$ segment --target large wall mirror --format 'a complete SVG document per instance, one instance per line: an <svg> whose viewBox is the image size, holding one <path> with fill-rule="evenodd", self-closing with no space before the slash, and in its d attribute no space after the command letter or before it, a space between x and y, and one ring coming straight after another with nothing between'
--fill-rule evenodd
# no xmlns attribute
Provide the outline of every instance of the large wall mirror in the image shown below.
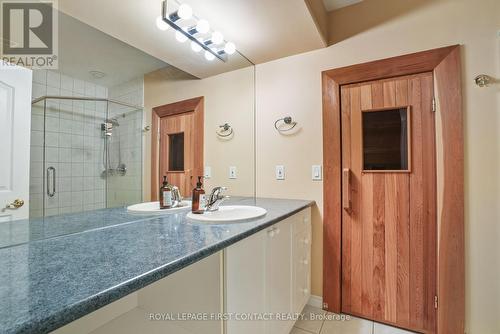
<svg viewBox="0 0 500 334"><path fill-rule="evenodd" d="M23 187L24 207L0 216L6 223L0 226L0 246L22 243L32 239L44 238L112 225L114 219L106 219L106 209L124 210L127 206L154 200L159 192L159 180L165 176L180 189L183 197L189 198L199 176L204 178L204 187L207 194L216 186L228 187L225 194L232 196L255 196L254 111L255 107L254 66L244 55L236 52L225 59L207 59L202 52L194 53L189 42L178 43L174 29L158 30L155 19L160 14L161 3L147 8L143 34L161 41L161 53L135 47L138 43L128 43L104 21L86 15L87 2L67 0L61 3L58 14L59 29L58 68L34 69L32 78L25 83L32 93L31 112L25 121L31 124L29 130L30 143L22 153L29 157L29 181ZM168 110L167 114L153 119L153 110ZM102 209L100 219L86 213ZM65 225L69 215L75 224ZM9 221L24 220L13 227Z"/></svg>

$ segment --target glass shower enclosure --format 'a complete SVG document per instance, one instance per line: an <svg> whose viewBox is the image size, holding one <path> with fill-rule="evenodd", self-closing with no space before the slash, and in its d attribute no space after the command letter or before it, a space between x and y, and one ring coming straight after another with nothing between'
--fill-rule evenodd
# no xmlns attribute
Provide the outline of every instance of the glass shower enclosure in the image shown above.
<svg viewBox="0 0 500 334"><path fill-rule="evenodd" d="M30 218L41 217L127 205L142 202L142 168L143 108L119 101L102 98L52 96L43 96L32 101L30 168Z"/></svg>

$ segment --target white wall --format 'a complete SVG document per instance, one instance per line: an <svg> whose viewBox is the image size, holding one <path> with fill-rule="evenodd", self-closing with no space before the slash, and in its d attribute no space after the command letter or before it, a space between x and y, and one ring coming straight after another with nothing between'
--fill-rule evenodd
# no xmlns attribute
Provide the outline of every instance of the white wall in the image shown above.
<svg viewBox="0 0 500 334"><path fill-rule="evenodd" d="M475 76L484 73L499 78L500 20L500 0L435 0L427 1L426 5L392 18L386 22L374 26L328 48L257 65L256 119L257 161L257 196L315 199L318 205L313 211L313 269L312 292L316 295L322 295L322 183L311 181L311 165L322 163L321 71L348 65L455 44L462 44L465 118L465 154L466 280L466 324L468 333L487 334L500 333L500 179L499 175L500 165L499 131L500 125L500 96L498 83L488 88L479 88L472 83ZM276 119L291 114L298 122L302 129L296 136L284 137L277 134L272 125ZM274 177L274 165L286 165L287 180L277 182ZM388 0L387 7L391 4L401 0Z"/></svg>

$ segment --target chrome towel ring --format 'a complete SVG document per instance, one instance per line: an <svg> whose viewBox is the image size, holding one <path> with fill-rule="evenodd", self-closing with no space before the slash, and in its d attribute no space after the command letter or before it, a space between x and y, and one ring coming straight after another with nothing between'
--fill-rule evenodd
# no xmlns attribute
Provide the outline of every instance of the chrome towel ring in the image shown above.
<svg viewBox="0 0 500 334"><path fill-rule="evenodd" d="M275 121L274 126L277 131L281 133L290 131L296 127L297 123L295 120L294 122L291 116L287 116L287 117L282 118ZM280 122L284 122L280 124L279 125Z"/></svg>
<svg viewBox="0 0 500 334"><path fill-rule="evenodd" d="M231 136L234 132L232 127L227 123L224 124L219 126L219 128L216 132L217 136L222 138L226 138Z"/></svg>

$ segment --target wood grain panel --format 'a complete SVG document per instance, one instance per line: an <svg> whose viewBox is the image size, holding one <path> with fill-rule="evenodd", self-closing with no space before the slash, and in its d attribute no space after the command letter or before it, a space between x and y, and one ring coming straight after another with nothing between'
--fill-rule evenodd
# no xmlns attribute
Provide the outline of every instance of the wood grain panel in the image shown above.
<svg viewBox="0 0 500 334"><path fill-rule="evenodd" d="M350 139L351 145L351 196L352 202L351 204L352 210L350 214L351 226L351 302L352 312L358 313L362 313L362 234L363 230L360 215L360 209L361 177L360 173L361 169L361 158L359 153L362 149L361 136L361 91L360 87L354 87L350 89L350 99L351 121L350 125L351 135Z"/></svg>
<svg viewBox="0 0 500 334"><path fill-rule="evenodd" d="M360 189L359 200L360 206L359 211L361 212L360 217L362 229L362 296L361 300L362 304L362 314L373 315L373 224L373 176L370 174L362 173L361 170L363 169L362 162L359 163L360 179L361 183L359 189ZM372 105L371 84L360 86L361 92L361 110L371 109ZM361 142L358 153L363 151ZM359 122L361 125L362 121L360 118ZM360 137L362 138L361 132Z"/></svg>
<svg viewBox="0 0 500 334"><path fill-rule="evenodd" d="M373 295L374 301L373 314L373 318L383 322L385 315L385 226L384 222L385 216L385 208L383 202L376 200L380 198L385 198L385 174L373 174L373 221L374 229L373 234ZM372 95L372 108L383 108L384 104L384 95L382 81L371 83Z"/></svg>
<svg viewBox="0 0 500 334"><path fill-rule="evenodd" d="M400 200L401 208L401 216L397 224L397 315L397 323L405 327L409 327L410 311L410 300L409 295L410 291L409 274L409 263L410 259L409 255L410 241L409 237L410 233L409 229L410 225L409 208L410 195L411 193L409 186L409 178L411 174L399 174L398 179L399 184L398 188L403 190ZM408 97L409 93L408 88L408 78L395 81L395 103L399 106L405 106L409 104ZM409 140L411 140L411 108L410 108L408 117L410 128ZM409 161L411 161L411 152L409 152Z"/></svg>
<svg viewBox="0 0 500 334"><path fill-rule="evenodd" d="M423 328L423 311L424 307L423 284L423 271L424 266L423 251L423 247L424 203L423 180L422 169L424 164L423 145L417 145L416 143L423 143L422 114L422 106L421 77L415 77L410 80L411 91L410 98L410 102L412 105L413 122L412 141L412 154L414 165L414 171L410 177L410 188L412 192L412 199L410 205L411 228L410 229L410 242L411 272L410 283L412 287L410 294L411 303L410 308L411 315L410 320L411 326L415 328Z"/></svg>
<svg viewBox="0 0 500 334"><path fill-rule="evenodd" d="M382 174L373 174L373 220L374 224L373 247L374 247L373 254L373 291L374 301L373 316L374 320L385 321L386 297L386 285L385 252L386 246L385 237L386 233L385 228L385 204L377 199L385 198L385 176Z"/></svg>
<svg viewBox="0 0 500 334"><path fill-rule="evenodd" d="M435 114L432 110L433 88L433 77L431 73L421 77L422 107L422 148L423 164L422 169L423 189L424 196L423 235L423 252L422 257L425 270L423 274L423 297L426 301L423 312L424 316L423 323L423 329L432 332L436 330L436 310L432 302L434 296L437 296L437 270L436 266L437 262L437 193L436 170Z"/></svg>
<svg viewBox="0 0 500 334"><path fill-rule="evenodd" d="M343 242L342 245L342 284L343 288L342 295L342 310L345 312L352 312L351 305L351 224L352 224L349 212L344 211L342 213L343 218L342 237ZM344 126L342 129L342 160L345 168L350 168L351 164L350 151L351 153L350 126ZM342 124L350 124L350 90L346 87L342 87L341 92L341 98L342 110L341 114L342 120Z"/></svg>

